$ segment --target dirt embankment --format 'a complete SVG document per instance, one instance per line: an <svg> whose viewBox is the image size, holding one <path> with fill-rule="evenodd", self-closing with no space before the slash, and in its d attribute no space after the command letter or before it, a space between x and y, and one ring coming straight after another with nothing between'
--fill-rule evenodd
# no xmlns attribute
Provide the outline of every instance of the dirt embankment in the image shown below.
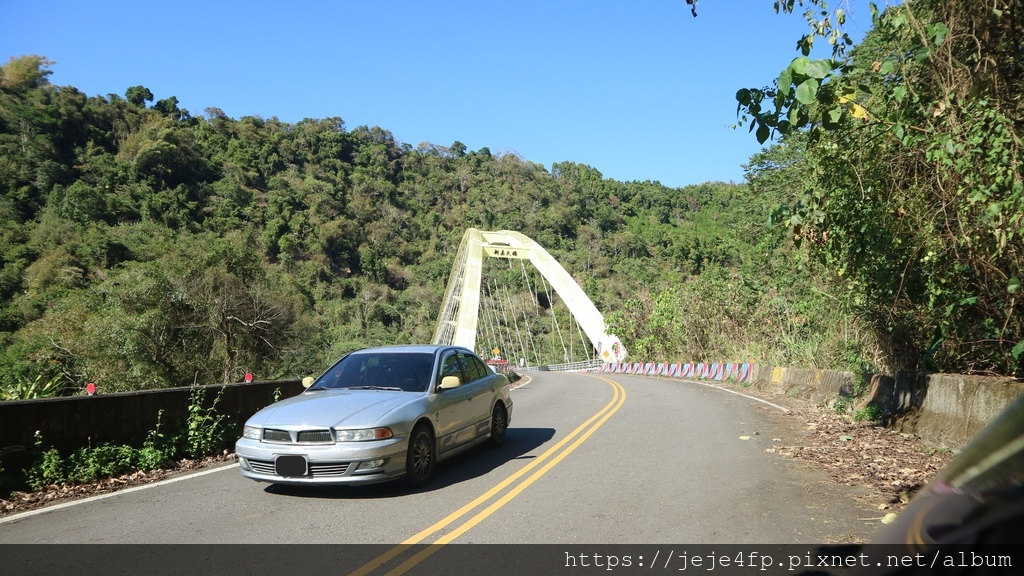
<svg viewBox="0 0 1024 576"><path fill-rule="evenodd" d="M865 488L870 502L863 503L883 514L898 511L946 465L953 455L951 451L931 449L920 438L868 421L856 422L848 415L838 413L805 400L778 396L758 390L726 385L725 386L788 408L789 412L779 416L779 421L793 433L790 437L778 439L765 451L806 463L827 473L834 484Z"/></svg>

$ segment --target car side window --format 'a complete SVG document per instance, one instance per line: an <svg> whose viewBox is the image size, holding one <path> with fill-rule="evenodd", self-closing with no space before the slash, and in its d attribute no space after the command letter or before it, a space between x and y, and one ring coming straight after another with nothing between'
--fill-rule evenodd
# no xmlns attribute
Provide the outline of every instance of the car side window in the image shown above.
<svg viewBox="0 0 1024 576"><path fill-rule="evenodd" d="M438 382L446 376L458 376L464 383L468 380L462 374L458 359L455 353L451 353L442 360L440 378Z"/></svg>
<svg viewBox="0 0 1024 576"><path fill-rule="evenodd" d="M479 358L475 357L471 357L472 363L475 364L477 373L479 374L479 378L485 378L491 375L492 373L483 362Z"/></svg>
<svg viewBox="0 0 1024 576"><path fill-rule="evenodd" d="M476 381L485 377L488 373L481 361L474 356L463 353L459 353L459 357L467 377L467 381Z"/></svg>

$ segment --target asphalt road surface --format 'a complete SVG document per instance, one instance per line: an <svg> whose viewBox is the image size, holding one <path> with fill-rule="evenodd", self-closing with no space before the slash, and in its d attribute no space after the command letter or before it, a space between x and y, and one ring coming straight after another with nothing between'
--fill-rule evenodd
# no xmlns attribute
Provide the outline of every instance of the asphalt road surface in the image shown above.
<svg viewBox="0 0 1024 576"><path fill-rule="evenodd" d="M0 518L0 544L53 543L144 543L183 544L240 543L429 544L433 543L688 544L826 543L870 539L874 528L857 518L871 513L858 509L853 489L834 486L820 472L766 451L773 443L791 442L799 430L779 409L750 398L702 384L675 380L600 374L566 374L541 372L513 392L515 407L506 443L497 449L480 448L440 464L433 483L412 492L392 483L365 487L300 488L261 484L241 478L235 464L75 504Z"/></svg>

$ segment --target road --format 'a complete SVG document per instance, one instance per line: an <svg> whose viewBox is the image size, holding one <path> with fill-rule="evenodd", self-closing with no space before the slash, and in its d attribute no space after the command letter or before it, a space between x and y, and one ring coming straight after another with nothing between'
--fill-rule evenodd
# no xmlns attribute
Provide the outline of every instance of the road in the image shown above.
<svg viewBox="0 0 1024 576"><path fill-rule="evenodd" d="M424 489L409 491L392 484L342 488L298 488L262 485L242 478L234 465L206 471L202 474L39 513L0 518L0 544L53 543L250 543L325 543L368 544L429 543L692 544L820 543L870 538L872 529L858 519L852 490L830 485L822 474L765 450L775 442L792 442L799 429L777 408L744 396L693 382L619 375L534 373L531 381L513 391L514 413L505 445L493 451L481 448L440 464L435 480Z"/></svg>

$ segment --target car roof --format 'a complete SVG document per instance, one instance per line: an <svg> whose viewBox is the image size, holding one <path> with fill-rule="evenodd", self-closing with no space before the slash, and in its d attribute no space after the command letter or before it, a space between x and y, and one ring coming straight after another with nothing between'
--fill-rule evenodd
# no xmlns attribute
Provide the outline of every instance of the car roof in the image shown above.
<svg viewBox="0 0 1024 576"><path fill-rule="evenodd" d="M435 354L439 351L449 349L472 353L471 351L463 347L451 345L421 344L408 344L404 345L392 345L368 348L363 349L351 352L352 354L375 353L426 353Z"/></svg>

